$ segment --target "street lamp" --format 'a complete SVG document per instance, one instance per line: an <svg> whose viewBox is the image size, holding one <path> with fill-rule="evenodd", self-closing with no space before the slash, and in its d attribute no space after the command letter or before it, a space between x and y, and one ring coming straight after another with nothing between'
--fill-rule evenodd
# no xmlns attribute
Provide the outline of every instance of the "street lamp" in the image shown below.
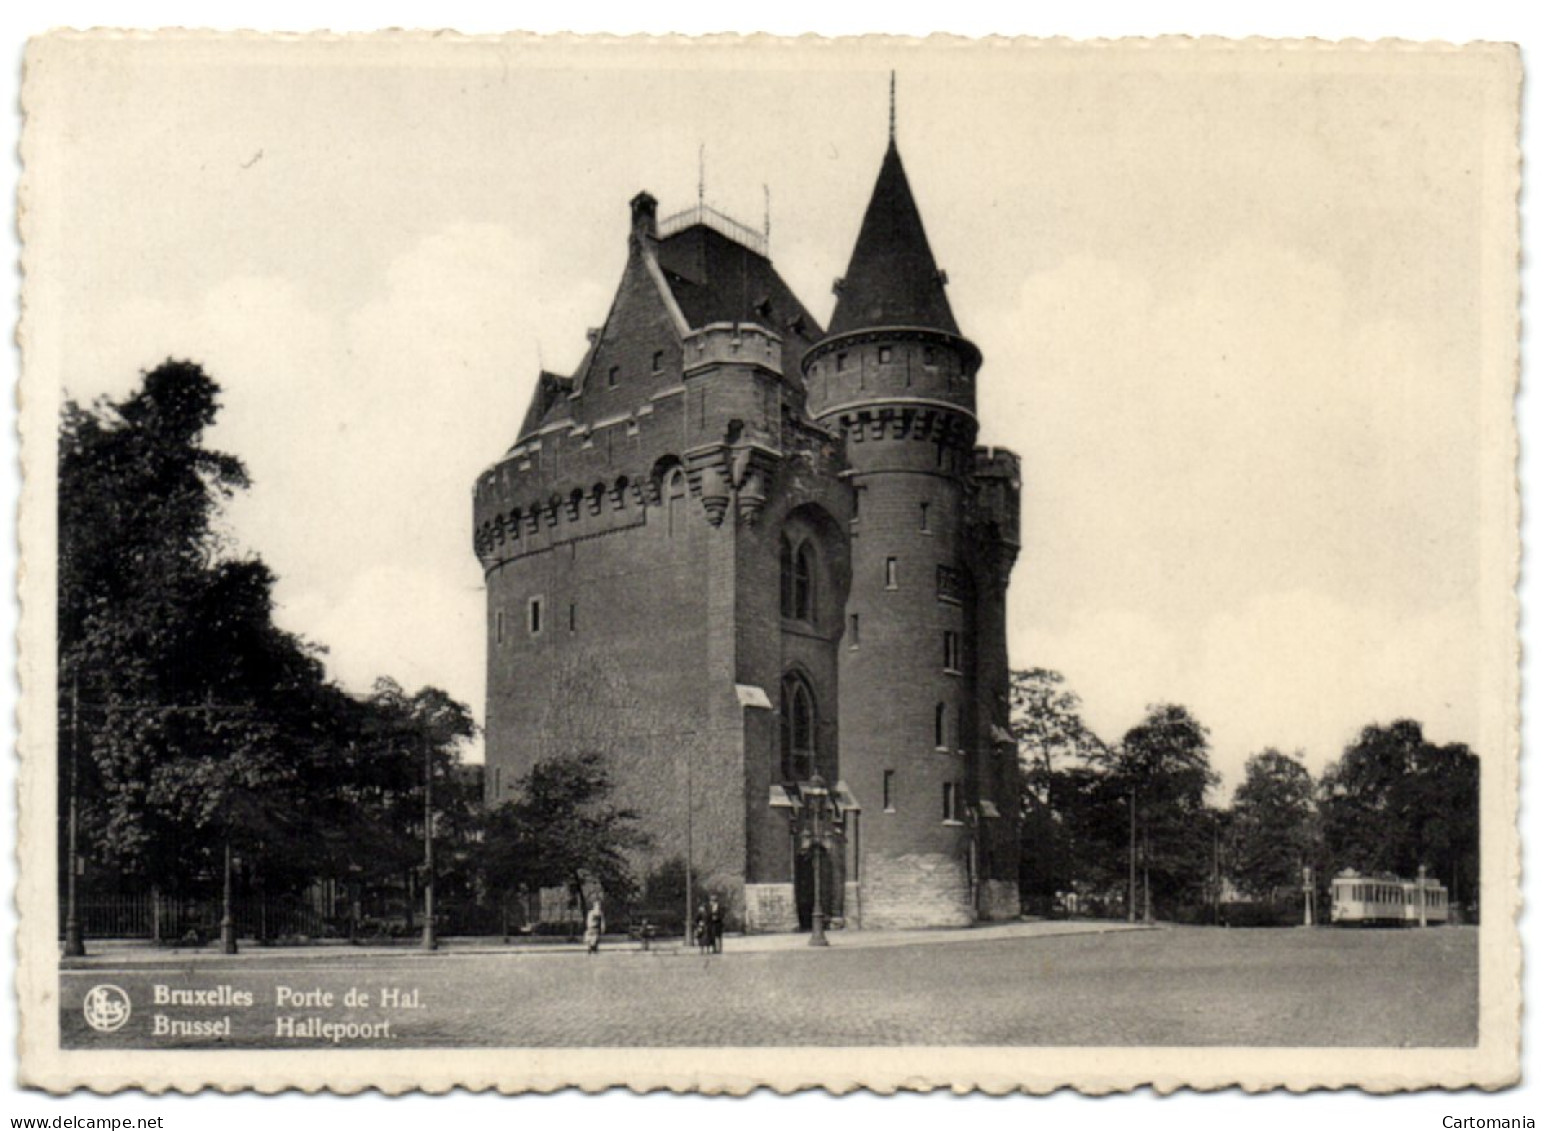
<svg viewBox="0 0 1546 1131"><path fill-rule="evenodd" d="M426 733L423 738L424 760L424 865L425 873L424 892L424 919L421 943L421 949L427 952L437 950L435 916L435 874L433 829L434 823L432 780L433 776L432 744Z"/></svg>
<svg viewBox="0 0 1546 1131"><path fill-rule="evenodd" d="M831 811L831 795L822 776L817 771L807 784L803 792L806 827L802 836L802 847L807 847L811 855L813 883L812 931L808 945L825 947L829 945L825 932L825 918L823 906L822 875L826 841L830 835Z"/></svg>
<svg viewBox="0 0 1546 1131"><path fill-rule="evenodd" d="M78 677L72 675L71 690L69 788L68 803L67 886L64 955L68 957L80 957L86 954L78 915L77 878L79 865L78 844L79 806L78 801L79 747L78 702Z"/></svg>

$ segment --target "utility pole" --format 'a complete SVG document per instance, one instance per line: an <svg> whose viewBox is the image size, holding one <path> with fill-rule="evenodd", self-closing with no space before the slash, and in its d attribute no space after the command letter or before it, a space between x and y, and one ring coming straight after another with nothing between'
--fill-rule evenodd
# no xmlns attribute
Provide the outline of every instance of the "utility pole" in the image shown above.
<svg viewBox="0 0 1546 1131"><path fill-rule="evenodd" d="M1129 923L1136 921L1136 822L1135 787L1130 785L1129 790L1128 805L1130 821L1129 862L1129 878L1127 907Z"/></svg>
<svg viewBox="0 0 1546 1131"><path fill-rule="evenodd" d="M1213 924L1218 927L1220 915L1221 886L1219 844L1219 817L1215 814L1213 825L1213 871L1211 888L1212 896Z"/></svg>
<svg viewBox="0 0 1546 1131"><path fill-rule="evenodd" d="M422 738L424 750L424 825L425 847L424 916L421 948L426 951L434 951L437 947L434 914L434 847L433 838L432 745L427 731Z"/></svg>
<svg viewBox="0 0 1546 1131"><path fill-rule="evenodd" d="M64 957L84 957L85 951L78 914L77 894L78 850L78 751L79 739L78 716L78 675L72 673L71 684L70 745L67 847L68 857Z"/></svg>
<svg viewBox="0 0 1546 1131"><path fill-rule="evenodd" d="M233 906L233 859L229 827L227 827L224 846L222 915L220 927L222 952L227 955L235 955L238 951Z"/></svg>
<svg viewBox="0 0 1546 1131"><path fill-rule="evenodd" d="M693 766L691 742L684 744L684 754L686 774L686 833L684 947L693 944L694 920L693 881Z"/></svg>

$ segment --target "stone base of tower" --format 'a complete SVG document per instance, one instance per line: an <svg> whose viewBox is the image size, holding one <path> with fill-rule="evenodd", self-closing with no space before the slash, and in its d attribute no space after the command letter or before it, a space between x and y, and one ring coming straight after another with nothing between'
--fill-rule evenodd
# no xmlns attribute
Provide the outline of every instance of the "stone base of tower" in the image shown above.
<svg viewBox="0 0 1546 1131"><path fill-rule="evenodd" d="M982 893L982 911L984 918L990 921L1003 921L1017 919L1021 913L1020 894L1017 881L987 880Z"/></svg>
<svg viewBox="0 0 1546 1131"><path fill-rule="evenodd" d="M969 878L963 860L941 854L915 854L886 859L869 858L863 882L861 926L865 929L881 929L970 926L974 921Z"/></svg>
<svg viewBox="0 0 1546 1131"><path fill-rule="evenodd" d="M798 917L794 883L753 884L747 882L744 886L745 900L745 928L748 933L792 932L798 929Z"/></svg>

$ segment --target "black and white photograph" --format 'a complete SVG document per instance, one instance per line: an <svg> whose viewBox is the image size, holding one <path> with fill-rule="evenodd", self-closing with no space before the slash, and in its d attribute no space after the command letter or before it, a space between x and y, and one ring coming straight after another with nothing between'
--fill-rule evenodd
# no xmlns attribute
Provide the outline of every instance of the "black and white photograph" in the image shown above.
<svg viewBox="0 0 1546 1131"><path fill-rule="evenodd" d="M1504 1087L1520 1076L1518 494L1519 50L1503 43L809 39L55 32L28 44L23 78L19 914L20 1079L36 1089L649 1089L1078 1089Z"/></svg>

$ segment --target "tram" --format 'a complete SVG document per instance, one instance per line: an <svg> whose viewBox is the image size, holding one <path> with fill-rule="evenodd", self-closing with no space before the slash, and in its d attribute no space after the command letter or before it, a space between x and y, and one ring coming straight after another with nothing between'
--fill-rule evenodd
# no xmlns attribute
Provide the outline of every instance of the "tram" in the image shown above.
<svg viewBox="0 0 1546 1131"><path fill-rule="evenodd" d="M1430 926L1446 924L1449 920L1448 892L1444 885L1431 878L1415 881L1386 876L1363 876L1348 868L1332 880L1331 922L1335 925L1360 926Z"/></svg>

